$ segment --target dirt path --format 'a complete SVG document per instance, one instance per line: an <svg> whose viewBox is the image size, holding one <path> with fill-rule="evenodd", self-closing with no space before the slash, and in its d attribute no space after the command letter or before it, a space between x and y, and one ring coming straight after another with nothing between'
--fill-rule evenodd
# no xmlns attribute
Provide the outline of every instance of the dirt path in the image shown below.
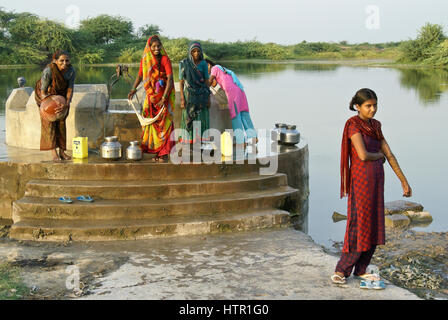
<svg viewBox="0 0 448 320"><path fill-rule="evenodd" d="M402 299L418 299L417 295L389 283L386 290L360 290L358 281L351 278L345 286L334 286L329 278L333 271L338 258L328 253L304 233L289 228L242 233L227 233L204 237L185 237L123 242L95 243L68 243L64 244L21 242L6 240L0 241L0 258L22 269L23 282L31 291L24 299L145 299L203 299L207 300L226 299L268 299L291 300L322 299L334 300L367 299L397 300ZM73 284L79 271L79 288L74 290Z"/></svg>

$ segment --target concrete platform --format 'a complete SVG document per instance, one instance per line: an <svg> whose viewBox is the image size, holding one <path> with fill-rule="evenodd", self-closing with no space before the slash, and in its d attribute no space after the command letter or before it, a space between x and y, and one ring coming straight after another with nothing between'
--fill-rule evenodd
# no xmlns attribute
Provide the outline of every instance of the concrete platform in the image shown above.
<svg viewBox="0 0 448 320"><path fill-rule="evenodd" d="M129 240L171 236L206 234L221 232L249 230L287 226L293 224L303 230L307 230L308 196L308 148L305 140L296 147L281 147L268 156L261 152L253 159L246 158L241 162L176 164L172 163L152 163L150 155L145 155L143 160L136 162L126 160L108 161L91 152L87 160L56 162L49 160L50 153L3 146L0 151L3 158L0 164L2 179L0 186L0 219L12 222L10 238L21 240L52 241L86 241ZM76 201L70 205L57 201L61 195L74 197L89 193L95 200L92 204ZM266 163L274 162L274 157L278 169L270 175L260 174L262 168L266 168Z"/></svg>

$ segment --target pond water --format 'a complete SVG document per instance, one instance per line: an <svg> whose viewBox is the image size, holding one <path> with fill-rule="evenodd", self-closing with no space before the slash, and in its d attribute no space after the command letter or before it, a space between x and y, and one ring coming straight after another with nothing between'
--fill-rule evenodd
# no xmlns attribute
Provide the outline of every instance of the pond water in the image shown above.
<svg viewBox="0 0 448 320"><path fill-rule="evenodd" d="M236 72L244 86L249 102L252 119L257 128L271 129L276 122L296 124L303 137L307 139L309 146L310 162L309 234L320 244L331 247L332 241L343 241L345 222L333 223L331 218L334 211L346 214L346 199L339 199L340 178L339 167L341 137L345 121L354 114L348 108L349 100L359 88L366 87L375 90L379 98L379 108L376 118L383 123L383 132L411 185L414 195L410 200L421 204L432 214L434 221L429 227L416 229L420 231L448 231L448 220L445 199L447 189L445 182L448 177L447 159L448 155L447 135L444 131L448 117L448 72L442 70L385 68L318 63L259 63L233 62L224 64ZM40 76L40 70L31 68L16 69L0 69L0 130L4 131L4 105L9 94L16 85L17 76L25 76L28 86L32 86ZM77 83L107 83L114 71L114 67L88 67L81 69L77 67ZM402 199L401 184L390 167L385 165L385 200L389 201ZM125 98L131 86L122 80L113 89L111 98ZM131 68L131 75L136 76L137 68Z"/></svg>

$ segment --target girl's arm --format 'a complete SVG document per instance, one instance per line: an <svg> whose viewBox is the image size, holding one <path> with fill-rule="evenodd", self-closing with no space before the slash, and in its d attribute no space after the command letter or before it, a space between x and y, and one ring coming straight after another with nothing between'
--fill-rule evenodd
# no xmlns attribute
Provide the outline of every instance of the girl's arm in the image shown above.
<svg viewBox="0 0 448 320"><path fill-rule="evenodd" d="M375 153L368 152L366 149L361 133L354 133L356 134L352 135L351 140L361 161L375 161L380 159L384 159L385 155L381 152Z"/></svg>
<svg viewBox="0 0 448 320"><path fill-rule="evenodd" d="M381 145L381 149L389 163L391 167L399 179L401 183L403 190L403 196L406 197L411 197L412 195L412 190L407 180L400 167L396 158L392 152L386 140L384 138Z"/></svg>
<svg viewBox="0 0 448 320"><path fill-rule="evenodd" d="M185 104L184 89L184 80L180 80L179 82L180 86L181 105L182 110L183 109L185 108Z"/></svg>

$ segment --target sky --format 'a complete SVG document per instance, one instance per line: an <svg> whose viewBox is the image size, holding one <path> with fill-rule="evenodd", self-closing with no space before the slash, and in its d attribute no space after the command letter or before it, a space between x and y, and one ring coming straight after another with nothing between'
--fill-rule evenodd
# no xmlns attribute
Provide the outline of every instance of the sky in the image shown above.
<svg viewBox="0 0 448 320"><path fill-rule="evenodd" d="M64 23L73 28L81 20L102 14L117 15L130 19L136 29L146 24L157 24L162 30L162 35L170 37L184 37L201 40L212 40L218 42L229 42L251 40L255 39L262 42L272 42L282 44L295 44L303 41L314 42L318 41L360 43L366 42L375 43L408 40L416 37L419 28L427 22L441 24L448 34L448 1L444 0L262 0L255 1L249 0L160 0L156 1L150 0L139 1L135 0L110 0L106 1L76 0L59 1L51 0L40 0L34 5L28 0L1 0L0 7L8 11L28 12Z"/></svg>

